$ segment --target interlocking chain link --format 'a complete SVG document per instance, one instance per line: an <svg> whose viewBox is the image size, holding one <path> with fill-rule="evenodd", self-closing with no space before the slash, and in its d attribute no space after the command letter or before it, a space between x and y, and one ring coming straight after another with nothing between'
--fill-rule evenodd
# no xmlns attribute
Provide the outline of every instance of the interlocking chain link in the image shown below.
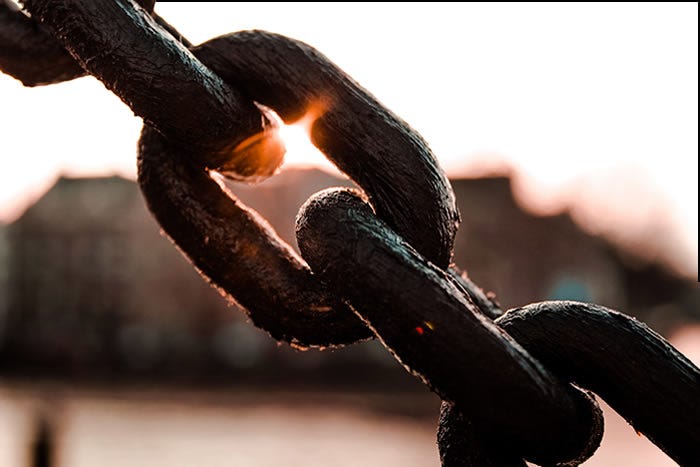
<svg viewBox="0 0 700 467"><path fill-rule="evenodd" d="M145 120L139 146L139 183L147 204L161 226L204 277L247 310L252 321L275 338L300 348L338 346L376 337L410 371L444 399L437 436L443 465L524 465L523 459L540 464L577 465L594 453L602 435L602 415L593 397L570 383L595 391L651 440L682 465L696 465L700 456L700 371L657 334L625 315L594 305L570 302L543 302L505 313L464 275L450 265L459 216L449 183L424 139L318 51L299 41L259 30L231 34L193 46L153 11L153 1L25 0L23 12L0 0L0 68L28 85L51 84L91 73ZM363 190L331 189L312 196L297 218L297 237L303 260L258 215L234 198L213 175L219 173L232 178L253 179L273 174L284 152L270 108L288 123L312 112L311 141Z"/></svg>

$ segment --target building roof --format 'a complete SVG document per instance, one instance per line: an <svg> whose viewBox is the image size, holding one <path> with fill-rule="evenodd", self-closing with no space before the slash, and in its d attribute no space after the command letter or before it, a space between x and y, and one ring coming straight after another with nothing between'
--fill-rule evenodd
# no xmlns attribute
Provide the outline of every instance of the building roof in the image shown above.
<svg viewBox="0 0 700 467"><path fill-rule="evenodd" d="M24 229L34 226L49 227L53 230L63 230L70 231L78 229L98 229L108 224L112 227L118 227L118 223L113 222L115 218L122 222L128 219L134 220L144 215L146 209L139 192L133 181L120 176L98 177L71 177L61 176L51 188L34 204L27 209L11 226L21 225Z"/></svg>

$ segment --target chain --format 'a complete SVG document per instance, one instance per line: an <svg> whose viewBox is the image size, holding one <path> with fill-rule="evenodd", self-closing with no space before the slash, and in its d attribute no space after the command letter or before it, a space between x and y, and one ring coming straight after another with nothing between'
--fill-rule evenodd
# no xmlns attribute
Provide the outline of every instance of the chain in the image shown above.
<svg viewBox="0 0 700 467"><path fill-rule="evenodd" d="M443 466L523 466L525 460L543 465L578 465L593 454L603 434L602 414L589 389L602 397L636 428L681 465L697 465L700 458L700 370L656 333L628 316L596 305L572 302L543 302L503 313L498 304L450 263L459 216L451 186L424 139L318 51L299 41L263 31L236 32L194 46L153 11L154 1L25 0L22 11L7 0L0 0L0 68L29 86L51 84L90 74L99 79L145 121L138 149L138 180L147 205L166 233L211 284L242 305L253 322L276 339L300 348L340 346L375 337L410 371L443 399L437 436ZM285 151L271 108L287 123L312 113L311 141L362 189L327 189L308 200L297 217L297 234L302 260L259 215L239 202L214 176L252 180L274 174Z"/></svg>

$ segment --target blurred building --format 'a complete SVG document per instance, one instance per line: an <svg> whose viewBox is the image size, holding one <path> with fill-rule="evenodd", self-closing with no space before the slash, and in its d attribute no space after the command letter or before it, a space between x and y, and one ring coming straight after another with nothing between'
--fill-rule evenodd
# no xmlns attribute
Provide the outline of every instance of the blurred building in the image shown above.
<svg viewBox="0 0 700 467"><path fill-rule="evenodd" d="M643 260L633 252L619 248L604 238L590 235L572 220L568 213L545 217L531 215L516 203L512 193L510 179L504 177L452 180L463 221L455 244L455 263L464 266L473 280L484 288L494 291L503 306L509 308L544 300L567 299L597 303L637 317L662 333L667 333L686 322L700 320L700 289L695 282L677 275L660 264Z"/></svg>
<svg viewBox="0 0 700 467"><path fill-rule="evenodd" d="M152 360L166 354L178 358L180 348L187 354L198 347L193 343L217 313L226 314L222 305L187 263L159 234L156 226L149 216L134 182L119 177L78 179L62 178L35 204L6 229L9 246L6 330L3 342L4 360L22 365L50 368L52 361L62 372L65 366L78 370L106 363L108 368L150 366Z"/></svg>
<svg viewBox="0 0 700 467"><path fill-rule="evenodd" d="M245 321L245 314L232 308L206 283L163 235L148 212L136 184L121 177L61 179L18 220L0 231L0 264L6 262L5 274L0 267L0 290L5 298L5 314L0 310L0 370L6 374L48 374L99 377L131 376L192 381L228 380L267 382L317 379L326 383L350 379L360 373L368 380L405 383L410 379L376 341L333 352L298 352L276 343ZM566 215L538 218L523 211L513 199L508 178L453 180L463 220L456 244L455 260L479 284L495 293L506 308L546 299L572 299L596 302L639 317L663 333L684 320L698 319L698 287L652 264L638 264L603 240L586 234ZM294 243L294 220L297 210L310 194L329 186L350 184L320 171L289 170L256 186L231 186L242 201L263 214L286 240Z"/></svg>

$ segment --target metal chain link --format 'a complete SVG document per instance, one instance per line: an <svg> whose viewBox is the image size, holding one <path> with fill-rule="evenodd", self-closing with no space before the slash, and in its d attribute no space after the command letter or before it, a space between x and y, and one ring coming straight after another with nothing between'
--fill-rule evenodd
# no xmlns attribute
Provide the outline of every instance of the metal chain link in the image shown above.
<svg viewBox="0 0 700 467"><path fill-rule="evenodd" d="M160 225L206 279L246 309L252 321L276 339L300 348L339 346L375 337L410 371L444 399L437 435L443 466L524 465L523 459L543 465L577 465L594 453L602 438L602 415L593 397L578 386L594 391L681 465L697 465L700 458L700 370L658 335L632 318L599 306L572 302L546 302L503 313L496 302L450 264L459 217L450 185L423 138L319 52L302 42L259 30L224 35L195 47L153 11L154 1L25 0L22 12L7 0L0 0L0 69L30 86L60 82L87 74L95 76L145 120L139 146L139 183L147 204ZM364 191L333 189L312 196L297 218L297 237L303 260L256 213L239 202L212 175L217 172L232 178L255 179L273 174L285 153L268 107L289 123L312 111L311 141Z"/></svg>

